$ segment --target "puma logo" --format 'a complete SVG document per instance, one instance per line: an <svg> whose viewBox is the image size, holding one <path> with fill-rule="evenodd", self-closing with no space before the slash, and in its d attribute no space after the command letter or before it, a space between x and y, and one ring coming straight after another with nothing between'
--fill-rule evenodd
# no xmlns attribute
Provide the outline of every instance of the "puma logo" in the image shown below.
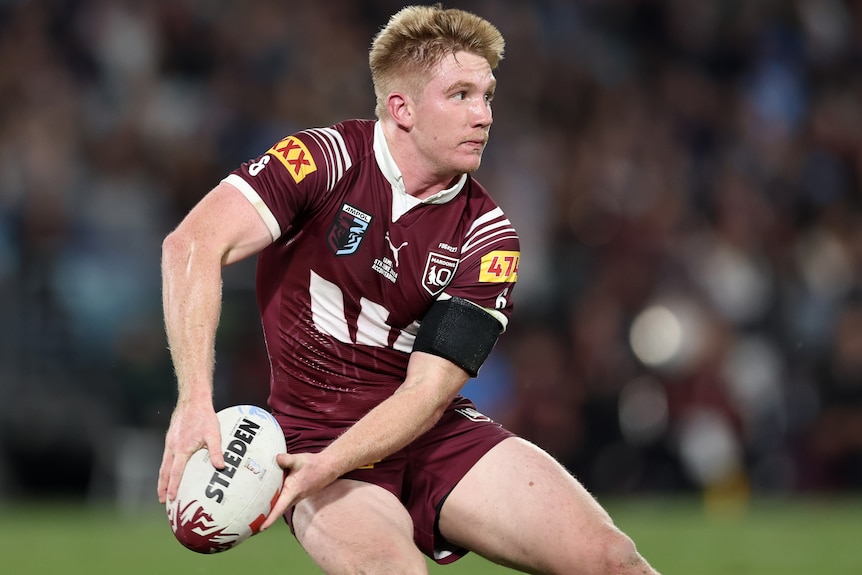
<svg viewBox="0 0 862 575"><path fill-rule="evenodd" d="M393 260L397 268L399 264L399 252L402 248L408 244L408 242L404 242L396 248L392 242L390 238L388 230L385 235L385 238L392 252L393 256Z"/></svg>

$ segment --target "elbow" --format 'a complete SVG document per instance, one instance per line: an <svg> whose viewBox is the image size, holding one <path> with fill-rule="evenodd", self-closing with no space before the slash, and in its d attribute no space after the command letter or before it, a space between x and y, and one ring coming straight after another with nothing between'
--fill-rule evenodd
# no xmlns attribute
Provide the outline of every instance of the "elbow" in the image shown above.
<svg viewBox="0 0 862 575"><path fill-rule="evenodd" d="M422 435L434 427L440 420L443 416L449 403L442 403L433 406L433 409L428 412L423 422L416 431L416 435L412 438L415 439Z"/></svg>
<svg viewBox="0 0 862 575"><path fill-rule="evenodd" d="M182 254L188 254L191 250L191 241L180 230L174 230L167 235L162 242L161 250L163 263L176 260Z"/></svg>
<svg viewBox="0 0 862 575"><path fill-rule="evenodd" d="M446 400L437 402L432 411L429 423L429 428L431 427L442 418L447 408L451 403L451 398Z"/></svg>
<svg viewBox="0 0 862 575"><path fill-rule="evenodd" d="M167 278L200 276L207 273L209 269L218 270L222 266L218 253L213 252L209 247L198 241L194 234L184 231L180 228L168 234L162 242L161 262L162 276Z"/></svg>
<svg viewBox="0 0 862 575"><path fill-rule="evenodd" d="M457 393L445 393L431 386L419 386L414 383L407 383L394 392L409 410L414 410L414 420L417 424L416 436L420 435L433 427L442 417Z"/></svg>
<svg viewBox="0 0 862 575"><path fill-rule="evenodd" d="M431 414L429 418L429 428L436 424L443 416L446 411L455 399L461 387L458 387L447 392L438 394L431 400Z"/></svg>

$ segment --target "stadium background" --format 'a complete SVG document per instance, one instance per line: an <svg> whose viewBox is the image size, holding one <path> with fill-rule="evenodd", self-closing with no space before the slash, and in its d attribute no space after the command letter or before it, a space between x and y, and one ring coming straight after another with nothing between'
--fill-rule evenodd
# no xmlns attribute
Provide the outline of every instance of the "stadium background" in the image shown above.
<svg viewBox="0 0 862 575"><path fill-rule="evenodd" d="M513 324L468 392L484 412L555 453L601 499L645 503L681 499L693 502L693 516L745 516L758 501L856 501L862 482L862 2L850 0L611 0L465 1L447 2L491 19L507 39L491 139L479 176L521 232L523 253ZM0 14L0 525L7 530L26 504L59 501L116 509L123 518L152 512L156 471L175 386L160 323L159 242L191 206L227 172L292 131L373 113L366 57L370 38L402 2L211 1L2 0ZM228 269L218 351L217 404L266 402L266 368L253 301L253 261ZM836 565L862 564L859 547L846 549ZM806 524L810 507L792 516Z"/></svg>

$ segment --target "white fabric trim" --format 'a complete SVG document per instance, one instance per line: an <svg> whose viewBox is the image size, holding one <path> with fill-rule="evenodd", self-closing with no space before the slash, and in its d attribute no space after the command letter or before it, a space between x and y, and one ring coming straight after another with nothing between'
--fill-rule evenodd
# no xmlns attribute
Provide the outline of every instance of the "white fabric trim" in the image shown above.
<svg viewBox="0 0 862 575"><path fill-rule="evenodd" d="M423 200L419 200L407 193L403 181L403 177L392 155L385 137L381 122L377 121L374 128L374 142L373 142L375 157L379 168L391 185L392 193L392 222L396 221L405 213L420 203L429 204L441 204L451 201L461 191L467 180L467 174L463 174L454 185L435 194Z"/></svg>
<svg viewBox="0 0 862 575"><path fill-rule="evenodd" d="M505 332L508 324L508 318L501 312L495 309L487 308L474 303L468 300L465 300L486 312L500 322L502 326L502 332ZM444 291L437 299L439 301L445 301L454 297Z"/></svg>
<svg viewBox="0 0 862 575"><path fill-rule="evenodd" d="M345 172L351 168L352 164L343 136L336 130L332 128L313 128L301 132L316 140L322 151L328 167L327 191L331 191L343 176Z"/></svg>
<svg viewBox="0 0 862 575"><path fill-rule="evenodd" d="M256 210L268 228L272 237L273 241L277 240L282 234L279 223L269 208L259 195L246 180L236 174L230 174L222 180L238 189L248 200Z"/></svg>

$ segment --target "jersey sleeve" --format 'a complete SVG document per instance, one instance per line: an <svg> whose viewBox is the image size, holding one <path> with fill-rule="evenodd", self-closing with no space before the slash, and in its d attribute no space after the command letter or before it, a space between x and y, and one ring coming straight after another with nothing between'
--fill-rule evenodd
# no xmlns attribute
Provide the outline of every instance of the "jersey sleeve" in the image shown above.
<svg viewBox="0 0 862 575"><path fill-rule="evenodd" d="M461 249L461 256L455 277L445 290L443 297L461 297L485 309L501 323L505 332L513 307L513 291L517 280L520 257L520 244L516 230L500 208L496 207L476 219L468 231Z"/></svg>
<svg viewBox="0 0 862 575"><path fill-rule="evenodd" d="M342 133L333 128L314 128L286 137L276 143L260 156L241 165L223 180L238 188L255 207L268 227L275 241L299 222L323 200L353 163Z"/></svg>

